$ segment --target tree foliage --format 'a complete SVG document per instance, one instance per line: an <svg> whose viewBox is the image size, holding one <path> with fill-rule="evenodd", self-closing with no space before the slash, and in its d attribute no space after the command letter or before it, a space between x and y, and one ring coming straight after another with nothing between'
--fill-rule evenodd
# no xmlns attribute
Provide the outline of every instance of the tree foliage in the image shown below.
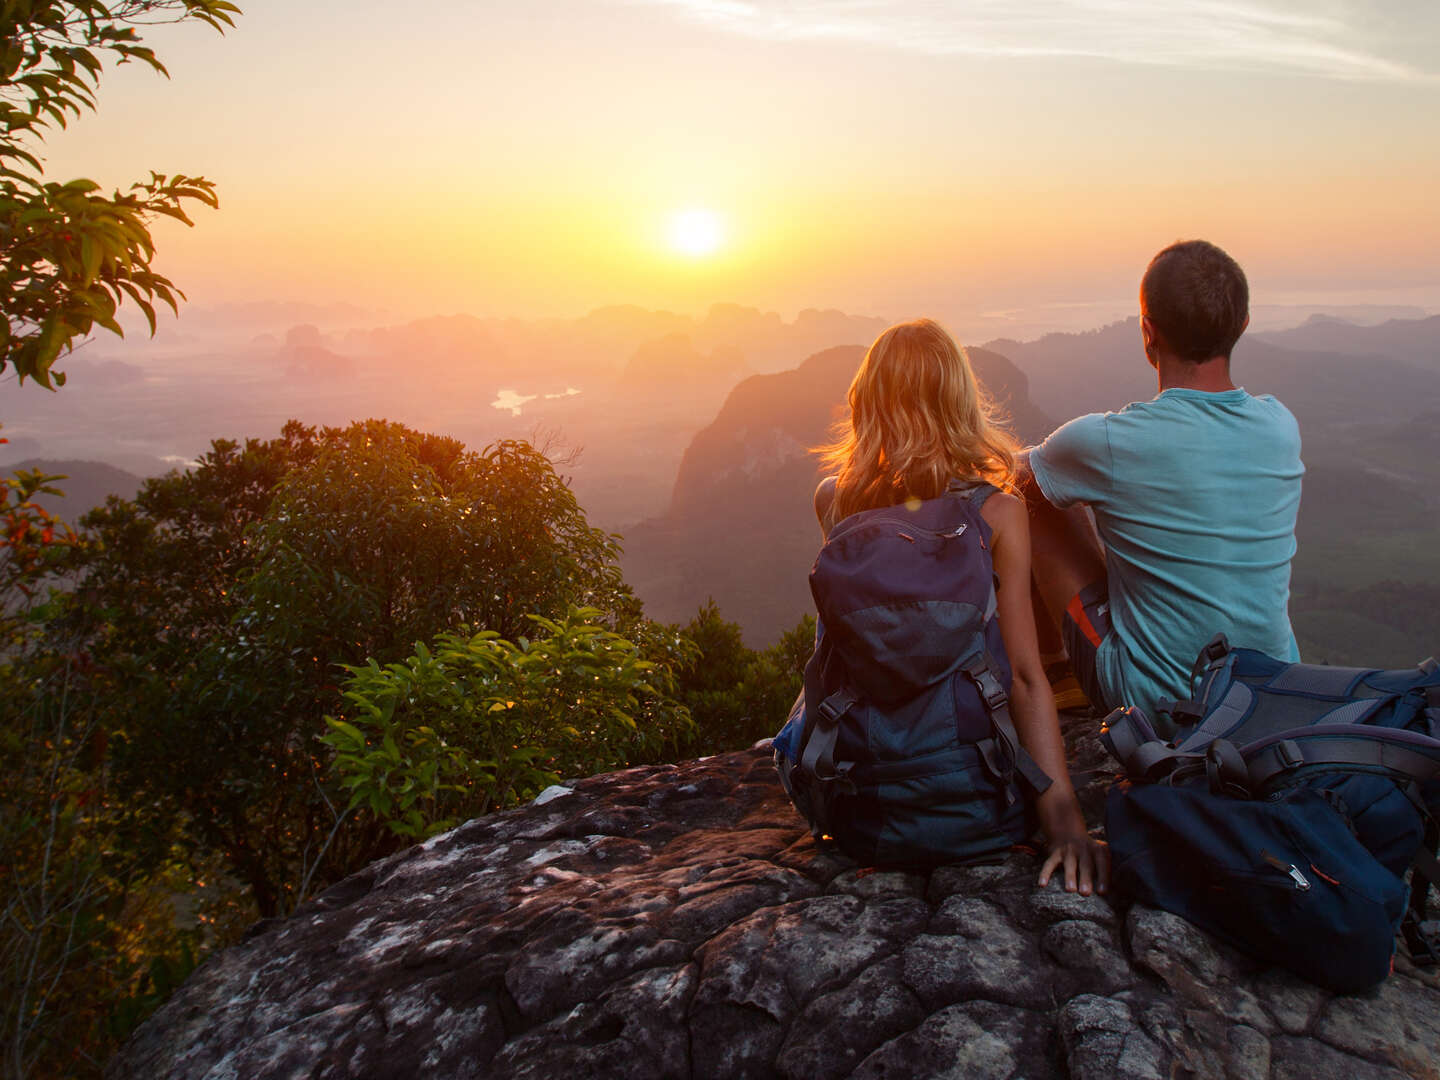
<svg viewBox="0 0 1440 1080"><path fill-rule="evenodd" d="M10 763L0 798L0 973L14 992L0 1005L6 1073L18 1076L95 1074L107 1049L160 1002L208 946L228 943L254 915L276 915L377 857L471 816L517 803L559 778L741 746L774 732L794 696L814 627L809 619L768 650L750 650L712 602L685 628L647 622L618 572L618 540L593 527L546 457L523 442L501 442L475 453L455 441L375 420L324 430L290 422L274 440L216 441L194 469L147 481L132 501L112 498L73 534L31 501L53 478L23 473L0 487L0 751Z"/></svg>
<svg viewBox="0 0 1440 1080"><path fill-rule="evenodd" d="M87 657L50 626L65 600L52 588L80 548L74 532L32 501L34 494L53 493L56 478L25 470L0 481L0 756L6 763L4 784L0 786L0 977L9 992L0 999L0 1075L11 1077L97 1074L107 1046L149 1011L139 987L150 975L131 958L140 950L160 972L188 971L180 955L188 946L172 921L173 826L122 796L106 753L106 707L88 688ZM122 1003L128 1006L128 1021L117 1024L116 1010Z"/></svg>
<svg viewBox="0 0 1440 1080"><path fill-rule="evenodd" d="M160 22L196 21L223 31L240 10L226 0L5 0L0 6L0 309L0 372L12 366L22 382L27 377L48 388L64 384L64 374L50 370L57 359L96 327L122 334L115 311L127 298L138 306L154 332L157 301L175 309L181 291L151 267L155 252L149 226L161 215L190 225L186 202L218 206L213 183L201 177L157 174L106 196L92 180L48 181L37 149L47 130L94 109L105 59L146 65L161 75L169 74L153 50L143 44L138 28Z"/></svg>
<svg viewBox="0 0 1440 1080"><path fill-rule="evenodd" d="M463 623L513 639L528 626L525 614L561 618L571 605L594 605L612 620L632 619L638 608L619 576L615 538L593 528L545 458L523 443L501 442L478 454L453 441L378 420L316 431L292 421L275 441L217 442L194 471L149 481L132 502L114 499L89 518L71 617L95 662L96 678L112 682L116 765L133 789L185 819L188 843L224 858L231 874L248 885L260 914L282 913L317 888L396 846L396 837L373 820L348 819L317 737L325 731L322 716L338 713L344 666L401 661L420 642Z"/></svg>
<svg viewBox="0 0 1440 1080"><path fill-rule="evenodd" d="M21 470L0 479L0 654L23 646L34 607L44 598L46 580L60 571L75 542L74 531L34 501L35 495L60 493L54 484L64 478L33 470ZM0 437L0 444L9 441Z"/></svg>
<svg viewBox="0 0 1440 1080"><path fill-rule="evenodd" d="M754 651L744 645L741 626L724 619L713 598L703 605L687 625L675 629L694 646L694 659L681 665L677 676L677 694L696 721L689 750L695 753L712 753L743 748L778 731L803 683L803 668L814 646L815 618L807 615L769 648Z"/></svg>
<svg viewBox="0 0 1440 1080"><path fill-rule="evenodd" d="M509 642L492 631L441 634L430 648L421 643L404 662L349 668L344 718L326 717L330 732L323 740L337 752L336 765L350 794L348 809L370 813L400 836L419 840L475 816L525 800L563 777L587 775L629 762L638 745L672 746L688 724L687 712L671 698L675 686L670 671L642 658L638 645L597 623L603 614L595 608L573 608L559 621L531 615L534 635Z"/></svg>

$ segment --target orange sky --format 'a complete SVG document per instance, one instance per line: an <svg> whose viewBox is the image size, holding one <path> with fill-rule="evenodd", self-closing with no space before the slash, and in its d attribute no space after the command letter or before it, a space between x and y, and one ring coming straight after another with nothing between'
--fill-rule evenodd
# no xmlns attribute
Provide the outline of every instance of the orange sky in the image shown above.
<svg viewBox="0 0 1440 1080"><path fill-rule="evenodd" d="M117 183L157 170L202 173L220 183L222 211L200 214L196 230L160 227L161 265L200 304L266 299L345 300L395 316L458 311L487 315L575 314L611 301L693 310L727 299L789 312L818 305L901 318L1097 302L1128 304L1148 254L1177 237L1203 235L1229 248L1248 269L1257 302L1400 301L1440 311L1440 151L1436 5L1264 0L1059 0L983 5L802 0L531 0L525 4L433 0L416 13L370 0L249 0L236 28L222 38L201 27L157 28L146 35L173 72L170 82L136 68L108 72L96 114L47 145L51 174ZM710 208L723 220L727 241L713 257L683 256L665 242L669 216L686 207Z"/></svg>

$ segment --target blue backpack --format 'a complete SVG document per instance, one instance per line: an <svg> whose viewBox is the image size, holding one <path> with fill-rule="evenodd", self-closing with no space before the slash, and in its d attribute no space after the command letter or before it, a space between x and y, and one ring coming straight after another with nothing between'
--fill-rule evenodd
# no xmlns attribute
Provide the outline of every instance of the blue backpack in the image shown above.
<svg viewBox="0 0 1440 1080"><path fill-rule="evenodd" d="M1192 672L1192 699L1161 705L1180 730L1170 741L1160 739L1140 709L1118 709L1105 720L1101 738L1128 776L1108 793L1106 823L1116 888L1180 916L1267 962L1279 964L1333 991L1355 992L1376 984L1389 973L1399 929L1417 966L1440 960L1440 944L1424 915L1429 885L1440 883L1434 811L1440 800L1440 669L1432 659L1416 668L1390 671L1287 663L1250 649L1232 648L1219 634L1203 649ZM1406 871L1412 871L1407 905Z"/></svg>
<svg viewBox="0 0 1440 1080"><path fill-rule="evenodd" d="M936 499L856 513L834 526L809 575L819 619L816 648L805 669L804 688L773 746L783 786L818 838L828 837L861 863L920 865L999 858L1031 831L1016 779L1038 794L1051 782L1021 748L1008 712L1010 669L996 619L995 582L982 506L993 486L953 487Z"/></svg>

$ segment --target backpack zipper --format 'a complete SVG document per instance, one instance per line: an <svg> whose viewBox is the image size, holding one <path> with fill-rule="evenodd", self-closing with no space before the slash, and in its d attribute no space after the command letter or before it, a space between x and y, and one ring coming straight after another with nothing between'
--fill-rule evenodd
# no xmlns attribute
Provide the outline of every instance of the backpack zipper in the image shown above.
<svg viewBox="0 0 1440 1080"><path fill-rule="evenodd" d="M1265 850L1261 850L1260 856L1269 864L1289 876L1293 880L1295 891L1306 891L1310 889L1311 883L1296 865L1287 863Z"/></svg>
<svg viewBox="0 0 1440 1080"><path fill-rule="evenodd" d="M938 539L959 538L968 530L968 523L960 523L955 529L947 531L932 530L917 526L909 520L889 516L874 518L860 526L856 531L878 528L884 526L899 527L901 536L913 542L916 535Z"/></svg>

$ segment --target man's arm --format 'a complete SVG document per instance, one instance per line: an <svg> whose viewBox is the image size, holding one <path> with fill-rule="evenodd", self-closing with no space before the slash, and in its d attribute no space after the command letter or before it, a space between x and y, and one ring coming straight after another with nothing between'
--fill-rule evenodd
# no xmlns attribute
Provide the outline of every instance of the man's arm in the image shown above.
<svg viewBox="0 0 1440 1080"><path fill-rule="evenodd" d="M1109 439L1108 420L1106 414L1089 414L1074 419L1057 429L1040 444L1023 450L1024 470L1034 488L1054 507L1063 509L1079 503L1104 504L1115 482L1115 471Z"/></svg>
<svg viewBox="0 0 1440 1080"><path fill-rule="evenodd" d="M1059 626L1069 602L1083 589L1107 578L1104 549L1085 500L1074 496L1092 489L1101 474L1098 463L1100 445L1092 429L1071 430L1079 421L1072 421L1050 436L1041 446L1027 448L1020 453L1017 486L1028 512L1032 575L1037 597L1035 613L1038 624L1047 616L1039 632L1046 648L1060 649ZM1109 456L1108 438L1103 443L1104 458ZM1053 468L1052 457L1063 463L1060 469Z"/></svg>

